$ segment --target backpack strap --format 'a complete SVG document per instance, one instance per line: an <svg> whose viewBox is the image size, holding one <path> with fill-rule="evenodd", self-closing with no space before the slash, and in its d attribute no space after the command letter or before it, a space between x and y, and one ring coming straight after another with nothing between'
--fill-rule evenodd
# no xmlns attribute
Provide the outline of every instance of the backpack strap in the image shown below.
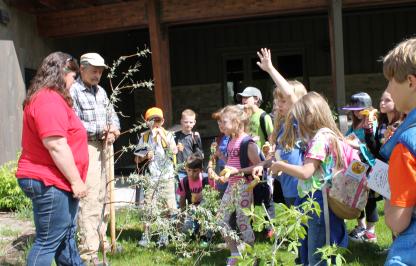
<svg viewBox="0 0 416 266"><path fill-rule="evenodd" d="M150 130L149 130L143 133L143 141L144 143L148 143L149 138L150 134Z"/></svg>
<svg viewBox="0 0 416 266"><path fill-rule="evenodd" d="M326 245L330 245L330 221L329 214L328 195L328 183L325 183L322 188L323 203L324 211L323 209L325 228L325 235Z"/></svg>
<svg viewBox="0 0 416 266"><path fill-rule="evenodd" d="M202 188L206 187L204 186L209 186L209 181L208 177L203 177L202 180Z"/></svg>
<svg viewBox="0 0 416 266"><path fill-rule="evenodd" d="M265 141L268 141L268 136L266 128L265 119L265 118L267 114L268 113L264 112L260 115L260 125L263 135L265 139Z"/></svg>
<svg viewBox="0 0 416 266"><path fill-rule="evenodd" d="M185 193L185 197L188 202L188 204L191 204L192 200L192 197L190 189L188 177L186 175L182 180Z"/></svg>

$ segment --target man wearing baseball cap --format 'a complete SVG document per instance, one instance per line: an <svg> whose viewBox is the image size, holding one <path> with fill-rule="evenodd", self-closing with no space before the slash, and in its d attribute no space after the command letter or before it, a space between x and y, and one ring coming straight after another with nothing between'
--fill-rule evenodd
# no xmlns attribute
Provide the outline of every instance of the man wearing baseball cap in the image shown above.
<svg viewBox="0 0 416 266"><path fill-rule="evenodd" d="M100 245L100 238L97 228L100 228L101 237L106 241L106 231L109 212L105 204L108 193L106 193L108 172L106 168L107 160L110 160L110 164L114 163L113 157L109 154L113 153L113 144L120 134L120 124L117 115L112 106L108 109L109 103L109 99L104 89L99 84L104 69L108 68L103 58L97 53L85 53L80 58L80 76L72 86L70 92L73 99L73 107L86 129L88 136L89 168L87 174L86 183L88 190L88 196L83 198L80 202L78 217L78 225L80 236L79 249L81 257L87 265L100 265L103 263L98 260L98 252ZM101 222L103 208L105 208L103 222Z"/></svg>

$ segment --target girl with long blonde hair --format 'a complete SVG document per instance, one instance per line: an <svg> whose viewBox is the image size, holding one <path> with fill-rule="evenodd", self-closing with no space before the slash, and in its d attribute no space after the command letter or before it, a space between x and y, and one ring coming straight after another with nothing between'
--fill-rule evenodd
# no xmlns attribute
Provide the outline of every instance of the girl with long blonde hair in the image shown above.
<svg viewBox="0 0 416 266"><path fill-rule="evenodd" d="M274 67L271 61L271 54L269 49L263 48L258 54L260 61L258 63L259 67L268 73L276 83L276 87L274 91L274 98L277 103L277 108L274 120L274 129L269 140L275 147L275 156L292 164L301 165L303 161L303 145L297 134L297 123L295 119L290 118L290 125L286 127L285 121L290 110L297 101L307 93L306 89L302 83L296 80L290 81L286 81ZM297 196L297 179L285 173L278 176L274 182L274 199L280 202L283 194L283 198L286 205L290 206L294 204ZM268 160L262 163L266 168L271 165L272 160ZM282 135L287 134L292 138L286 138L283 142Z"/></svg>
<svg viewBox="0 0 416 266"><path fill-rule="evenodd" d="M272 172L276 173L281 171L298 179L298 187L299 203L305 200L308 195L318 202L322 211L320 215L313 214L312 219L308 220L307 239L303 241L300 254L301 263L305 265L318 265L321 260L320 254L315 251L325 245L325 231L324 212L322 192L321 190L325 179L330 178L336 169L344 169L342 154L342 149L339 140L343 140L343 135L338 129L329 106L325 99L316 92L309 92L294 104L289 114L290 119L286 119L286 127L292 126L291 119L297 121L298 125L298 134L308 145L305 154L303 165L294 165L280 160L273 162L270 168ZM330 240L331 244L335 243L339 246L347 247L348 242L347 233L344 221L336 216L329 208L330 226ZM282 142L292 139L292 131L285 131L282 138ZM259 173L261 170L259 166L253 170L253 174Z"/></svg>

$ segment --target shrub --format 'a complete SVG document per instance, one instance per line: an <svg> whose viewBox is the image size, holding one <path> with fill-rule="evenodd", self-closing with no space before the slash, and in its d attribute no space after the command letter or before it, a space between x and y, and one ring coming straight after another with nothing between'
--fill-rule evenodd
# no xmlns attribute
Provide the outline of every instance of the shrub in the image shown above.
<svg viewBox="0 0 416 266"><path fill-rule="evenodd" d="M30 200L25 196L23 192L20 188L17 182L15 175L17 168L17 161L10 161L0 166L0 210L5 211L17 211L26 208L30 205Z"/></svg>

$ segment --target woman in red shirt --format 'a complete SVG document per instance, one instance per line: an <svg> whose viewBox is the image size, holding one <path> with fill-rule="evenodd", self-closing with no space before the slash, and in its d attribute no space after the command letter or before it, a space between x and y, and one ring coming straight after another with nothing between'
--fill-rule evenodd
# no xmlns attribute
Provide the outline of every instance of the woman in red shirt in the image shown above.
<svg viewBox="0 0 416 266"><path fill-rule="evenodd" d="M75 239L76 227L76 218L79 199L86 196L87 190L84 184L88 167L87 134L81 122L72 109L72 100L69 93L69 89L73 83L79 68L75 59L69 55L61 52L56 52L47 56L43 61L31 83L24 104L22 143L22 153L19 160L16 175L19 185L26 195L32 200L35 226L36 230L36 237L27 259L27 265L50 265L55 257L56 265L83 265L78 252Z"/></svg>

